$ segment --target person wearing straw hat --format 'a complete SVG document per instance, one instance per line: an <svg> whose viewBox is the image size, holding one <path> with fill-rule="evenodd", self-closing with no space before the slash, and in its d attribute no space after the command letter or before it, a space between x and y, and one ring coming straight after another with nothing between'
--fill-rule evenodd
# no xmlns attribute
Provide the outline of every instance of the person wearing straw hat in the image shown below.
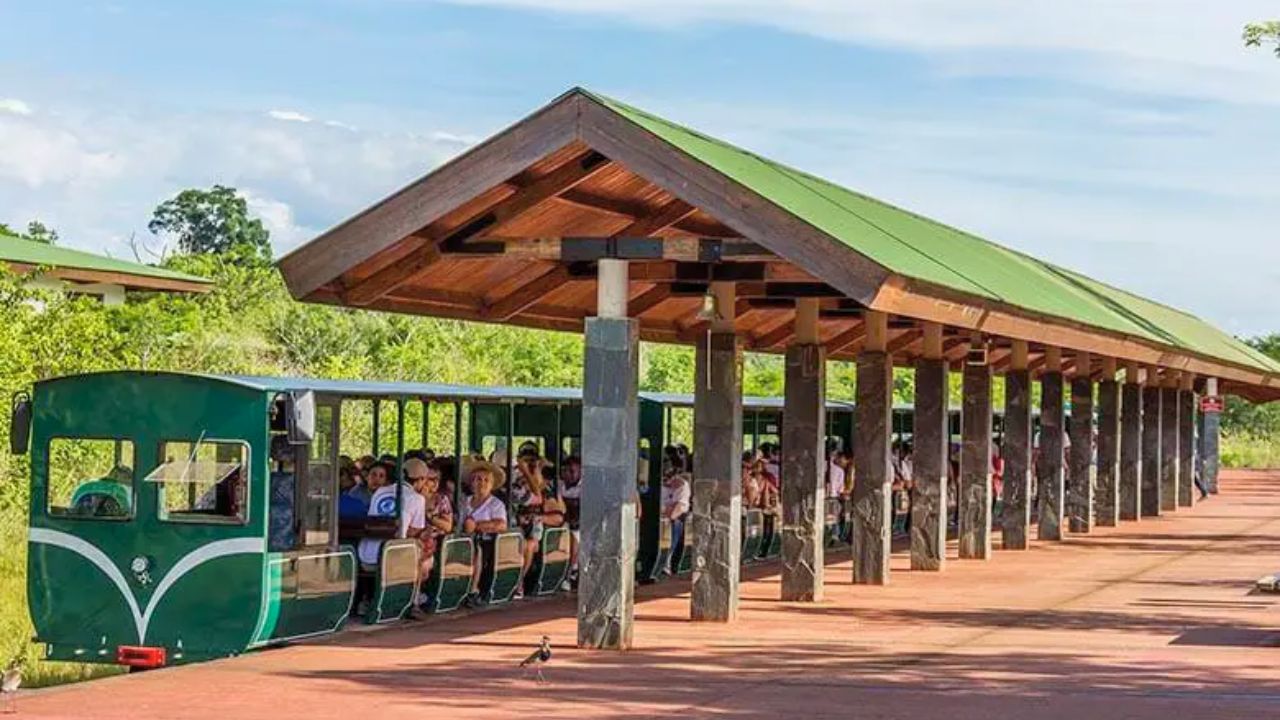
<svg viewBox="0 0 1280 720"><path fill-rule="evenodd" d="M474 459L464 464L464 476L470 481L471 495L464 503L463 514L463 531L467 534L476 536L477 547L483 547L483 542L507 530L507 510L505 504L492 493L506 483L506 472L492 462ZM479 583L484 561L473 563L471 591L467 598L470 605L479 601Z"/></svg>

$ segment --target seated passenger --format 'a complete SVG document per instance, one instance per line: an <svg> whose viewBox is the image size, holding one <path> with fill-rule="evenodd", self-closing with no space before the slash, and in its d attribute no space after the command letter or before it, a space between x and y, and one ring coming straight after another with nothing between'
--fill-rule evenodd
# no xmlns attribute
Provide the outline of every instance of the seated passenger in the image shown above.
<svg viewBox="0 0 1280 720"><path fill-rule="evenodd" d="M577 455L566 458L557 489L565 510L565 519L570 531L570 573L562 585L562 590L570 590L576 581L578 550L580 539L580 504L582 487L581 482L582 473L581 460Z"/></svg>
<svg viewBox="0 0 1280 720"><path fill-rule="evenodd" d="M472 492L463 509L463 530L465 534L477 536L477 549L483 541L507 530L507 507L493 494L494 490L505 483L505 472L490 462L473 461L466 469L465 476L469 478ZM478 602L479 582L484 562L480 553L473 567L472 582L468 602L472 604Z"/></svg>
<svg viewBox="0 0 1280 720"><path fill-rule="evenodd" d="M550 496L549 488L544 476L545 461L537 455L535 448L531 455L522 447L522 456L517 467L518 473L511 490L511 500L516 513L517 522L524 539L522 566L515 596L516 600L523 597L523 587L525 576L538 552L545 527L559 527L565 522L563 505Z"/></svg>
<svg viewBox="0 0 1280 720"><path fill-rule="evenodd" d="M395 465L376 462L364 471L363 485L358 486L350 492L363 500L367 497L366 504L371 504L373 495L380 489L389 485L390 479L395 474Z"/></svg>
<svg viewBox="0 0 1280 720"><path fill-rule="evenodd" d="M453 508L450 497L441 490L441 466L435 462L426 463L425 479L419 491L425 501L427 527L422 536L423 561L422 566L423 578L430 574L435 554L441 540L453 530L454 523ZM406 473L408 473L412 459L406 463Z"/></svg>
<svg viewBox="0 0 1280 720"><path fill-rule="evenodd" d="M426 516L426 501L418 491L426 479L425 463L418 460L411 460L405 463L405 474L412 482L389 483L381 486L374 491L368 512L368 517L395 517L397 492L400 496L401 508L395 538L418 538L427 527ZM376 538L365 538L360 541L358 553L362 568L368 571L376 570L383 541ZM370 471L370 480L374 479L376 475L383 478L390 474L386 466L378 463Z"/></svg>
<svg viewBox="0 0 1280 720"><path fill-rule="evenodd" d="M368 515L368 502L365 494L358 492L362 487L356 465L346 455L339 458L339 489L338 508L340 518L345 519L360 518Z"/></svg>

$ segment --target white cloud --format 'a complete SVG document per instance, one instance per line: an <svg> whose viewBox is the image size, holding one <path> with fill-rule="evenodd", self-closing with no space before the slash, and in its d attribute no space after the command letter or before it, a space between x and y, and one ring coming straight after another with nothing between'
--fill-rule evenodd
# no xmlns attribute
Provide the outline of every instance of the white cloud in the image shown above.
<svg viewBox="0 0 1280 720"><path fill-rule="evenodd" d="M33 114L33 109L28 103L16 98L0 98L0 112L24 116Z"/></svg>
<svg viewBox="0 0 1280 720"><path fill-rule="evenodd" d="M444 143L465 146L473 145L479 142L481 138L477 136L469 134L459 134L446 131L433 131L429 136L432 140Z"/></svg>
<svg viewBox="0 0 1280 720"><path fill-rule="evenodd" d="M155 206L184 188L228 184L244 192L251 209L269 229L278 255L298 245L337 221L384 196L459 152L457 145L410 132L343 130L319 122L295 124L286 129L276 118L257 113L160 112L153 108L137 113L61 104L58 115L0 116L0 221L20 226L35 218L54 226L68 245L129 258L129 234L147 238L146 222Z"/></svg>
<svg viewBox="0 0 1280 720"><path fill-rule="evenodd" d="M273 245L277 252L281 254L294 248L318 234L316 229L302 226L297 223L293 209L289 204L262 194L252 188L240 188L240 192L244 195L249 211L261 220L270 233Z"/></svg>
<svg viewBox="0 0 1280 720"><path fill-rule="evenodd" d="M1268 53L1243 49L1240 37L1244 22L1274 16L1275 0L1223 0L1207 4L1202 0L1077 0L1071 3L1054 0L772 0L448 0L456 4L492 6L613 17L637 24L678 29L700 22L759 25L849 43L910 50L935 59L938 72L1003 76L1056 76L1098 86L1183 97L1205 97L1241 102L1280 103L1280 75Z"/></svg>
<svg viewBox="0 0 1280 720"><path fill-rule="evenodd" d="M268 116L274 119L287 122L312 123L312 117L297 111L273 109L267 112Z"/></svg>

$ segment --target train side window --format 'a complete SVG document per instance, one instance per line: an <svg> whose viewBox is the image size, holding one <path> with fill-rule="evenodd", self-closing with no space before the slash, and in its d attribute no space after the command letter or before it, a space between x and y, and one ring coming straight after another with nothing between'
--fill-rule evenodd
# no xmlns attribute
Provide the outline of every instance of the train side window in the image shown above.
<svg viewBox="0 0 1280 720"><path fill-rule="evenodd" d="M160 444L158 456L161 462L144 478L147 482L156 483L159 491L158 506L159 519L166 521L217 523L245 523L248 513L249 449L246 443L238 441L199 440L195 441L165 441Z"/></svg>
<svg viewBox="0 0 1280 720"><path fill-rule="evenodd" d="M133 515L134 446L130 440L118 439L55 438L50 441L47 470L47 511L50 516L58 517L127 520Z"/></svg>

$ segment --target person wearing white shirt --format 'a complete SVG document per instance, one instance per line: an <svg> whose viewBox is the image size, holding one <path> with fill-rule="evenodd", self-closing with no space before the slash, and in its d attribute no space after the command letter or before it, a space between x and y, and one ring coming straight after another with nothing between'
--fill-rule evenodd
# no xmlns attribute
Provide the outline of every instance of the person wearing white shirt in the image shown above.
<svg viewBox="0 0 1280 720"><path fill-rule="evenodd" d="M662 517L668 519L671 524L671 548L683 547L685 517L691 509L691 488L688 475L683 472L673 472L664 480L661 492ZM669 554L663 572L668 575L672 574L671 562L675 552Z"/></svg>
<svg viewBox="0 0 1280 720"><path fill-rule="evenodd" d="M496 479L496 472L492 463L481 463L470 471L472 494L464 506L463 531L470 535L490 535L506 531L508 520L506 505L492 494ZM473 572L469 604L474 604L478 601L479 582L484 562L473 562Z"/></svg>
<svg viewBox="0 0 1280 720"><path fill-rule="evenodd" d="M381 487L372 495L368 513L369 517L391 517L396 515L396 496L399 491L401 505L396 538L416 538L427 528L426 513L426 502L419 490L427 475L427 465L416 457L404 463L404 471L410 482L402 482ZM360 562L369 566L377 566L383 541L375 538L366 538L361 540L358 550Z"/></svg>

